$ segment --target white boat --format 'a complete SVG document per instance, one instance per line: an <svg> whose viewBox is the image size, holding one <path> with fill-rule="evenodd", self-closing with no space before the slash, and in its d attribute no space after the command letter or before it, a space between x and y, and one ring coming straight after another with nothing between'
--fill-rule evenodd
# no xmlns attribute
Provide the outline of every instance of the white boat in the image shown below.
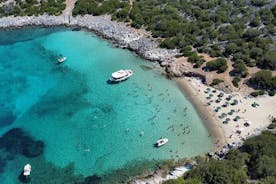
<svg viewBox="0 0 276 184"><path fill-rule="evenodd" d="M24 170L23 175L25 176L29 176L31 171L31 165L30 164L26 164L24 167Z"/></svg>
<svg viewBox="0 0 276 184"><path fill-rule="evenodd" d="M155 146L158 147L159 147L167 143L168 141L168 139L166 138L160 138L160 139L156 141Z"/></svg>
<svg viewBox="0 0 276 184"><path fill-rule="evenodd" d="M125 80L129 78L133 73L133 71L131 70L120 70L118 71L117 71L113 73L112 74L110 79L108 79L112 82L120 82Z"/></svg>
<svg viewBox="0 0 276 184"><path fill-rule="evenodd" d="M60 58L58 59L58 63L60 63L64 62L67 58L65 57Z"/></svg>

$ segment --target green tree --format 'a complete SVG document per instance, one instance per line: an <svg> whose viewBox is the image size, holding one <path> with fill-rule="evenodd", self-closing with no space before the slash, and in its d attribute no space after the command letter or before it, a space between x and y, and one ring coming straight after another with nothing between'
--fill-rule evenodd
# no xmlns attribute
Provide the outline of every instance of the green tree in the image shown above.
<svg viewBox="0 0 276 184"><path fill-rule="evenodd" d="M263 70L258 72L257 71L254 76L250 78L249 83L250 84L258 89L276 89L276 76L273 77L272 74L272 72L268 70Z"/></svg>
<svg viewBox="0 0 276 184"><path fill-rule="evenodd" d="M247 179L246 173L243 169L239 168L239 169L235 168L231 163L232 162L227 160L219 161L211 160L211 161L205 164L200 165L194 169L193 169L186 174L185 179L194 178L200 178L202 182L203 183L222 184L222 183L227 184L239 183L240 184L246 183L246 179Z"/></svg>
<svg viewBox="0 0 276 184"><path fill-rule="evenodd" d="M235 76L242 77L246 77L248 74L248 70L244 62L240 59L236 60L236 61L233 66L235 68L230 72Z"/></svg>
<svg viewBox="0 0 276 184"><path fill-rule="evenodd" d="M260 31L258 29L250 28L247 30L246 31L243 35L243 37L247 39L248 40L253 40L260 35Z"/></svg>
<svg viewBox="0 0 276 184"><path fill-rule="evenodd" d="M258 14L256 14L254 18L251 20L250 25L251 26L255 27L259 26L261 21L260 22L260 18Z"/></svg>
<svg viewBox="0 0 276 184"><path fill-rule="evenodd" d="M220 83L224 82L224 80L217 78L213 79L213 80L211 84L212 85L218 85Z"/></svg>
<svg viewBox="0 0 276 184"><path fill-rule="evenodd" d="M220 73L222 73L226 71L228 67L227 62L226 60L222 58L219 58L213 61L211 61L206 64L206 68L212 71L215 70L216 70Z"/></svg>
<svg viewBox="0 0 276 184"><path fill-rule="evenodd" d="M266 54L264 56L263 61L262 59L259 63L258 61L258 65L262 66L261 67L273 70L276 70L276 50L272 50L274 51L270 51L266 52Z"/></svg>
<svg viewBox="0 0 276 184"><path fill-rule="evenodd" d="M242 80L240 78L236 77L234 77L232 81L232 83L234 86L234 87L238 88L239 86L239 82Z"/></svg>

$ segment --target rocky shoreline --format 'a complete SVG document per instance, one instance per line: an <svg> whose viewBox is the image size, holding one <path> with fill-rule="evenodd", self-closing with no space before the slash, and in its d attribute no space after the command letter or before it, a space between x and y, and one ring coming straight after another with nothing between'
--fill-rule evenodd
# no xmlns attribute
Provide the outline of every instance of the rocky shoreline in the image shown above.
<svg viewBox="0 0 276 184"><path fill-rule="evenodd" d="M89 15L72 17L70 16L55 16L43 15L41 16L32 16L16 17L12 16L0 18L0 28L17 28L27 26L59 26L78 27L85 28L105 38L112 40L113 43L122 48L126 48L132 50L140 56L144 58L152 61L156 61L160 63L166 63L160 66L167 66L171 61L172 63L174 57L179 54L177 50L173 50L163 49L158 47L159 44L151 38L138 32L136 29L126 26L124 23L112 21L110 16L93 16Z"/></svg>

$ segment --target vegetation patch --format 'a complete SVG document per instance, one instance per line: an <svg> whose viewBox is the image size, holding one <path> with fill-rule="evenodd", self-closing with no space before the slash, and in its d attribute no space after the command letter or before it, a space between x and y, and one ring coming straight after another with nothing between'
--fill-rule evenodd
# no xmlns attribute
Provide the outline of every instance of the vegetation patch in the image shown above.
<svg viewBox="0 0 276 184"><path fill-rule="evenodd" d="M276 76L272 76L272 72L268 70L262 70L258 72L249 80L249 84L255 88L258 89L272 90L272 91L276 89Z"/></svg>
<svg viewBox="0 0 276 184"><path fill-rule="evenodd" d="M194 65L192 65L196 68L198 68L202 66L202 65L205 61L203 58L199 56L195 53L191 54L188 58L188 62L194 63Z"/></svg>
<svg viewBox="0 0 276 184"><path fill-rule="evenodd" d="M30 16L34 15L36 16L41 15L45 13L51 15L60 15L65 8L66 7L65 0L16 0L14 1L10 1L10 3L5 3L1 6L0 11L0 15L3 16L7 16L11 15L18 16Z"/></svg>
<svg viewBox="0 0 276 184"><path fill-rule="evenodd" d="M259 91L255 91L249 94L252 96L255 97L262 95L264 95L264 91L260 90Z"/></svg>
<svg viewBox="0 0 276 184"><path fill-rule="evenodd" d="M220 58L218 59L217 59L213 61L208 62L206 65L206 69L212 71L216 70L218 73L222 73L226 71L228 67L227 62L225 59L221 58Z"/></svg>
<svg viewBox="0 0 276 184"><path fill-rule="evenodd" d="M240 78L236 77L234 77L232 81L232 83L234 86L234 87L238 88L239 86L239 82L242 80Z"/></svg>
<svg viewBox="0 0 276 184"><path fill-rule="evenodd" d="M184 180L183 184L192 179L200 181L195 183L206 183L219 184L224 183L228 184L237 183L241 184L243 183L247 183L247 179L252 179L259 180L260 184L264 184L275 183L276 179L276 134L271 133L266 131L260 135L249 139L245 141L244 145L238 150L232 150L226 155L226 159L219 161L213 160L199 164L196 168L191 170L184 176Z"/></svg>
<svg viewBox="0 0 276 184"><path fill-rule="evenodd" d="M219 78L215 78L215 80L214 78L211 84L212 85L218 85L218 84L223 82L225 81Z"/></svg>

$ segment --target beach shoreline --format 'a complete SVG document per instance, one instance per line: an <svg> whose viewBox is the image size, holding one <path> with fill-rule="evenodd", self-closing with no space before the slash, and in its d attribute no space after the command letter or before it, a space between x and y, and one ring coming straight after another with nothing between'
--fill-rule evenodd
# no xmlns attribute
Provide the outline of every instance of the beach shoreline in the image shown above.
<svg viewBox="0 0 276 184"><path fill-rule="evenodd" d="M193 104L197 110L210 134L211 134L216 147L215 151L221 151L229 146L235 145L234 147L242 145L245 140L253 136L259 135L262 131L267 129L267 127L271 122L270 118L276 116L276 96L270 96L266 95L255 98L236 92L227 93L206 85L199 78L186 78L188 77L176 80L180 88Z"/></svg>
<svg viewBox="0 0 276 184"><path fill-rule="evenodd" d="M176 81L179 88L185 96L192 104L203 122L203 124L208 131L213 141L214 145L215 151L217 151L221 150L224 145L226 145L227 141L222 128L219 124L217 120L211 112L206 109L205 104L198 98L200 98L198 92L193 87L190 83L187 78L176 78L175 81Z"/></svg>

